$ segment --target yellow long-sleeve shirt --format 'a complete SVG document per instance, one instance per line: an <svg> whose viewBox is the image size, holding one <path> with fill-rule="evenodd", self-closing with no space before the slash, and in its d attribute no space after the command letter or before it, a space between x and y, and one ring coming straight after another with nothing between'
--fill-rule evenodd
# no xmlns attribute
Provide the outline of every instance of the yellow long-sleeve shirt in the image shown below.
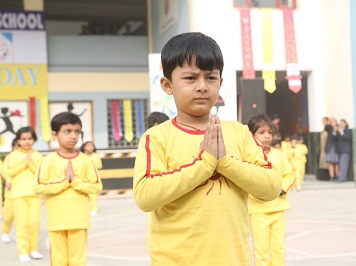
<svg viewBox="0 0 356 266"><path fill-rule="evenodd" d="M102 184L97 172L97 170L90 158L86 155L80 152L70 158L63 157L55 152L44 157L41 165L37 174L37 184L35 190L36 194L44 194L48 231L78 229L86 229L90 227L90 207L89 194L98 194L102 189ZM72 166L75 177L70 184L65 175L69 160L72 160Z"/></svg>
<svg viewBox="0 0 356 266"><path fill-rule="evenodd" d="M205 131L197 131L182 129L174 119L151 128L142 136L138 148L134 170L134 195L137 205L144 211L151 211L148 245L150 250L152 265L251 265L251 253L248 241L249 231L249 223L247 207L247 199L249 193L263 200L272 200L280 194L282 177L271 166L263 152L263 147L252 136L247 127L237 122L230 122L222 121L222 129L226 151L226 156L218 160L204 150L200 150L200 144L204 137Z"/></svg>
<svg viewBox="0 0 356 266"><path fill-rule="evenodd" d="M295 181L295 177L291 166L289 163L287 158L284 153L272 147L267 154L268 158L279 173L283 177L282 182L282 189L284 192L288 192L292 186ZM257 199L250 195L248 201L248 208L250 214L257 213L269 213L291 209L287 198L287 194L285 194L271 201L262 201Z"/></svg>
<svg viewBox="0 0 356 266"><path fill-rule="evenodd" d="M33 196L37 196L34 191L36 183L36 179L35 174L43 158L42 154L34 150L31 150L31 160L27 159L28 155L28 151L21 148L18 148L7 155L6 162L6 166L4 169L4 173L5 177L11 179L11 199L15 199L20 197Z"/></svg>
<svg viewBox="0 0 356 266"><path fill-rule="evenodd" d="M102 161L98 154L94 152L92 154L88 155L90 157L94 164L97 168L97 169L101 169L102 167Z"/></svg>

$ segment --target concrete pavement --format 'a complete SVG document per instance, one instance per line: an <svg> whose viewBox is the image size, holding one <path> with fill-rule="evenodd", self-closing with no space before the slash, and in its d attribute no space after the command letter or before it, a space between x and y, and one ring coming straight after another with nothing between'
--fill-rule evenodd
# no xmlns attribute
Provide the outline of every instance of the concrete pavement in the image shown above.
<svg viewBox="0 0 356 266"><path fill-rule="evenodd" d="M307 176L300 192L292 191L289 196L292 209L287 212L287 266L324 266L328 265L347 266L356 266L356 191L354 182L340 183L316 180L314 176ZM87 259L87 266L149 266L149 255L145 245L146 235L147 214L139 210L136 206L130 191L124 195L99 197L99 214L92 218L92 227L89 232ZM6 266L29 265L38 266L49 265L49 251L46 247L46 241L45 218L41 227L41 238L39 250L46 257L42 260L33 260L27 263L22 263L18 261L15 242L8 244L0 243L0 265ZM10 234L14 239L14 230Z"/></svg>

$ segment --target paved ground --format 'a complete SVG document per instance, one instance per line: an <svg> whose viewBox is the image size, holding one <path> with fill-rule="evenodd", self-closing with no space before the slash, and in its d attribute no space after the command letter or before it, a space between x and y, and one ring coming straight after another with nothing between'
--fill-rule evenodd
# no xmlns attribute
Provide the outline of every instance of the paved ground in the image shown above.
<svg viewBox="0 0 356 266"><path fill-rule="evenodd" d="M308 176L305 181L300 192L292 191L289 196L292 208L287 214L287 266L325 266L329 265L344 266L356 266L356 191L354 182L339 183L315 180L314 176ZM92 219L92 227L89 233L88 256L88 266L149 266L149 255L145 246L147 215L137 208L130 193L120 196L99 198L99 214ZM6 266L29 265L38 266L49 265L49 252L45 245L46 241L45 221L42 225L40 251L45 255L45 259L26 263L18 263L15 243L7 244L0 243L0 265ZM10 233L14 238L14 232Z"/></svg>

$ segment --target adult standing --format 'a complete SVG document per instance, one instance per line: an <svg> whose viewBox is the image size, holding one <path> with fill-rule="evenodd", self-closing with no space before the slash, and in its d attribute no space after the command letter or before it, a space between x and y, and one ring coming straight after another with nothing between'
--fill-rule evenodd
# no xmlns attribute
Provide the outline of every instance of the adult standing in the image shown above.
<svg viewBox="0 0 356 266"><path fill-rule="evenodd" d="M347 180L347 176L349 165L351 154L351 140L352 142L351 130L349 129L347 121L345 119L341 119L340 121L339 128L337 134L338 138L339 160L339 173L338 180L339 182L343 182Z"/></svg>
<svg viewBox="0 0 356 266"><path fill-rule="evenodd" d="M323 117L322 122L324 127L320 134L320 149L319 162L319 166L317 178L320 180L329 180L330 178L328 169L328 165L325 160L325 150L328 134L326 130L325 131L325 126L329 124L330 122L328 117Z"/></svg>
<svg viewBox="0 0 356 266"><path fill-rule="evenodd" d="M336 180L339 173L339 161L338 142L338 138L337 134L338 130L338 126L337 122L335 118L329 118L330 122L331 123L327 125L326 124L325 129L328 133L325 147L325 161L327 162L329 171L330 179L331 180Z"/></svg>

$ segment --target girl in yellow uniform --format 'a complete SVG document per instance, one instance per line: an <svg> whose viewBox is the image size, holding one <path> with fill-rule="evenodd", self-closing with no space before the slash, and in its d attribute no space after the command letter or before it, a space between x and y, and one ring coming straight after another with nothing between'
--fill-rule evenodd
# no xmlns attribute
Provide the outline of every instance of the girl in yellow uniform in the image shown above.
<svg viewBox="0 0 356 266"><path fill-rule="evenodd" d="M279 150L271 148L273 125L270 119L264 115L259 115L251 118L248 124L249 129L257 140L263 144L265 153L268 157L268 160L272 163L283 178L281 192L279 197L271 201L262 201L250 195L248 199L248 207L252 230L255 266L281 266L285 265L285 240L286 228L285 215L284 211L290 208L287 198L287 193L293 185L295 179L290 165L285 155Z"/></svg>
<svg viewBox="0 0 356 266"><path fill-rule="evenodd" d="M295 178L295 182L292 189L299 191L301 190L301 185L304 177L306 160L306 155L308 152L306 145L302 145L298 143L299 136L295 135L291 137L291 146L287 153L287 156L293 170Z"/></svg>
<svg viewBox="0 0 356 266"><path fill-rule="evenodd" d="M11 196L11 178L6 178L8 177L4 176L3 177L5 181L4 194L4 207L2 225L1 231L2 233L2 241L5 243L10 243L11 241L9 234L11 230L14 219L14 214L12 201ZM12 150L14 150L18 148L17 141L16 137L12 142ZM4 170L7 166L8 156L6 156L4 161L3 168Z"/></svg>
<svg viewBox="0 0 356 266"><path fill-rule="evenodd" d="M33 259L42 259L43 255L38 252L38 246L40 230L41 214L41 199L34 192L36 181L35 174L42 160L42 155L38 152L32 149L32 146L37 139L36 133L32 127L22 127L17 131L16 136L17 143L19 147L8 155L7 164L5 170L5 176L11 179L11 197L13 205L16 228L16 241L19 254L19 259L23 262L30 261L32 256Z"/></svg>
<svg viewBox="0 0 356 266"><path fill-rule="evenodd" d="M96 152L96 148L93 142L91 141L87 141L82 145L80 150L87 155L88 155L93 162L97 169L101 169L102 167L102 161L98 154ZM91 215L94 216L97 214L98 210L98 204L97 202L98 194L90 194L89 197L90 197L91 209Z"/></svg>

